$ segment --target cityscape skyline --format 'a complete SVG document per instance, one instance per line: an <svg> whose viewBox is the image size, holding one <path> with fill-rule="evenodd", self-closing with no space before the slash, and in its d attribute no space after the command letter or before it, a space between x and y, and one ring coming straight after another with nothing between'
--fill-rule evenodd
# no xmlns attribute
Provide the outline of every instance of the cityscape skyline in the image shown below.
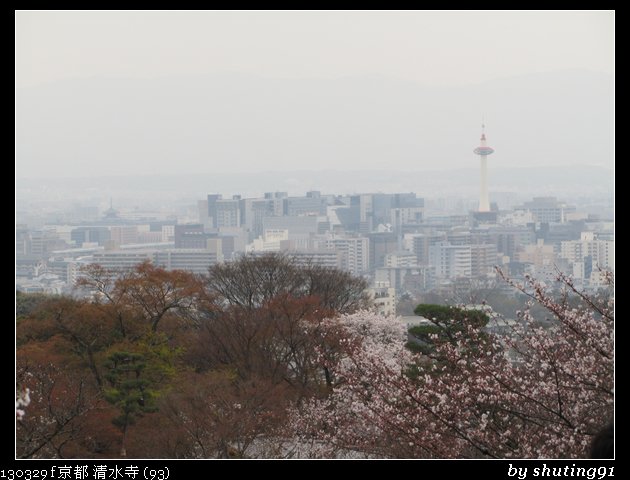
<svg viewBox="0 0 630 480"><path fill-rule="evenodd" d="M600 280L590 278L597 267L614 269L613 213L589 213L588 202L578 207L552 197L536 197L519 205L502 208L493 201L490 211L480 211L472 201L466 214L465 204L429 202L413 193L367 193L351 195L323 194L316 190L299 196L292 196L284 192L268 192L259 197L249 198L236 194L224 197L219 194L208 194L206 200L198 200L194 211L189 208L166 211L115 208L111 198L108 208L76 205L60 216L48 216L49 220L40 227L18 223L16 232L17 290L37 291L57 276L56 293L72 291L81 275L81 267L94 262L108 268L133 268L137 263L148 260L171 269L179 268L203 275L212 264L237 260L241 255L269 252L285 252L297 259L343 269L354 275L366 277L374 285L386 285L394 296L411 292L415 295L456 284L457 278L487 282L495 277L494 266L503 264L516 279L525 272L544 276L555 275L555 268L567 268L586 285L598 285ZM405 277L421 273L423 282L406 285ZM381 270L391 267L406 267L406 272Z"/></svg>
<svg viewBox="0 0 630 480"><path fill-rule="evenodd" d="M387 299L380 314L396 315L396 298L437 292L454 294L462 281L490 285L497 276L496 267L505 268L513 278L525 278L529 273L539 278L552 278L559 271L573 275L583 288L598 288L606 281L599 269L614 269L614 229L612 204L584 196L577 207L553 196L539 196L520 203L516 195L502 197L503 208L496 201L490 202L487 157L495 151L487 144L485 123L482 119L480 143L472 152L481 159L478 181L479 202L473 205L460 194L457 203L442 197L429 202L415 193L323 193L319 190L310 190L299 195L277 190L254 196L213 192L196 199L196 207L173 210L116 209L110 195L108 209L94 203L61 207L56 215L42 211L38 220L20 207L16 235L16 287L22 292L71 293L79 287L86 267L95 263L119 276L148 261L168 270L183 270L203 276L216 264L236 261L244 255L258 255L273 252L286 254L296 262L340 269L368 281L378 298Z"/></svg>

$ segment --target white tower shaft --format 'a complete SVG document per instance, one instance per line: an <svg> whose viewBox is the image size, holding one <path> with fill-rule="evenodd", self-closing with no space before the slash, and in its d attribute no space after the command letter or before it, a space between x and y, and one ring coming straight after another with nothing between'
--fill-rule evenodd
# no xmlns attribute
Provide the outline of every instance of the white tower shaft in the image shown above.
<svg viewBox="0 0 630 480"><path fill-rule="evenodd" d="M489 198L487 180L487 155L481 155L480 191L479 204L478 212L489 212L490 210Z"/></svg>
<svg viewBox="0 0 630 480"><path fill-rule="evenodd" d="M479 212L490 212L490 207L487 180L487 154L481 153L480 157L481 161L480 176L480 189ZM485 134L485 125L482 124L482 134L480 140L480 148L483 152L487 145ZM493 153L491 149L489 153Z"/></svg>

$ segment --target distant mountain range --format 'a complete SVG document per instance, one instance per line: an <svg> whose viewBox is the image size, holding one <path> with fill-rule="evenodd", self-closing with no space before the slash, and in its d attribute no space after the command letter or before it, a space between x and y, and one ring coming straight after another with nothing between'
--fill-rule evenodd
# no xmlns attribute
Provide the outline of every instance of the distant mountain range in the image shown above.
<svg viewBox="0 0 630 480"><path fill-rule="evenodd" d="M261 78L247 75L137 79L95 78L61 81L16 90L16 177L82 177L115 175L190 174L194 184L213 172L252 174L268 189L282 182L324 190L339 190L327 170L356 172L338 179L344 190L384 190L401 186L419 191L436 185L422 185L422 175L400 178L396 172L449 169L450 173L434 173L423 178L460 188L473 183L478 160L471 152L478 143L481 115L485 114L489 144L497 151L489 160L491 189L587 182L593 185L608 175L603 171L574 166L591 165L613 169L614 143L614 79L611 75L575 70L508 78L464 87L425 87L415 83L376 76L342 78L334 80ZM291 171L312 171L303 179ZM271 173L260 176L259 172L281 171L280 178ZM528 167L515 176L513 167ZM557 170L547 169L548 165L566 166Z"/></svg>
<svg viewBox="0 0 630 480"><path fill-rule="evenodd" d="M325 170L244 173L160 175L33 179L16 179L16 187L19 198L47 195L53 198L79 199L89 197L114 198L154 198L159 201L164 196L181 199L202 199L209 193L221 193L227 196L238 194L245 196L258 196L268 191L285 191L292 195L302 195L309 190L320 190L323 194L416 192L419 196L434 197L474 197L478 194L479 182L479 171L475 168L431 171L369 170L342 171L338 170ZM497 167L489 170L489 181L491 197L499 193L509 193L528 198L534 195L550 195L575 198L581 196L612 197L614 186L614 171L602 167L586 166L563 167L548 166L515 168Z"/></svg>

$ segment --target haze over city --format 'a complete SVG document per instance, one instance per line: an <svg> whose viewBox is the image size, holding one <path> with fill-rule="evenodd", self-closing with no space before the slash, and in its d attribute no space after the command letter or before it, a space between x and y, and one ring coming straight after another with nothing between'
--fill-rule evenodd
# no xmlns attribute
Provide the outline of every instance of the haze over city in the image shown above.
<svg viewBox="0 0 630 480"><path fill-rule="evenodd" d="M477 141L482 115L498 152L493 167L524 167L554 165L588 165L613 169L614 13L608 12L102 12L16 12L16 177L65 177L254 172L293 170L436 170L466 168L475 164L469 145Z"/></svg>

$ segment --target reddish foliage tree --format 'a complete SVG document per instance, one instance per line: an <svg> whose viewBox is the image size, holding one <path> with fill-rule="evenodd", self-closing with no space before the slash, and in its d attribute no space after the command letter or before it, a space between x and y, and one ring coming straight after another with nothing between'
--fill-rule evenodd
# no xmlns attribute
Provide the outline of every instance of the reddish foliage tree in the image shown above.
<svg viewBox="0 0 630 480"><path fill-rule="evenodd" d="M160 402L159 421L162 428L162 435L152 439L149 446L141 437L152 436L154 427L146 423L135 428L134 435L138 444L144 445L144 451L153 456L160 453L178 458L237 458L270 456L265 438L273 438L285 416L285 410L291 396L288 385L274 383L264 378L254 377L244 380L228 370L203 373L192 373L181 375L175 390Z"/></svg>
<svg viewBox="0 0 630 480"><path fill-rule="evenodd" d="M132 271L118 276L114 273L98 265L90 265L84 269L84 275L79 283L80 287L94 292L94 300L116 318L120 333L124 336L132 335L139 325L137 320L142 318L154 333L170 313L176 320L193 319L198 307L202 303L207 306L209 298L199 277L191 273L180 270L168 271L147 261L140 264Z"/></svg>
<svg viewBox="0 0 630 480"><path fill-rule="evenodd" d="M76 445L86 430L86 419L91 411L95 409L98 402L98 394L87 375L80 376L67 372L51 363L36 362L24 357L24 352L19 353L17 369L18 381L24 388L28 388L30 395L30 402L17 422L16 439L16 458L61 458L75 456Z"/></svg>
<svg viewBox="0 0 630 480"><path fill-rule="evenodd" d="M318 386L327 378L323 360L325 356L330 357L327 366L332 365L332 358L340 347L338 335L326 319L335 313L322 307L317 297L306 297L296 298L289 295L281 295L254 309L238 306L226 306L222 312L208 316L201 324L200 331L190 332L190 344L185 355L186 361L200 371L230 367L244 380L254 375L278 383L288 383L300 397Z"/></svg>
<svg viewBox="0 0 630 480"><path fill-rule="evenodd" d="M156 332L160 323L168 313L177 313L181 319L196 308L197 300L205 296L202 283L198 277L192 273L180 270L169 271L145 261L136 267L134 271L120 279L116 283L116 288L124 291L129 303L138 307L149 324L152 331Z"/></svg>

